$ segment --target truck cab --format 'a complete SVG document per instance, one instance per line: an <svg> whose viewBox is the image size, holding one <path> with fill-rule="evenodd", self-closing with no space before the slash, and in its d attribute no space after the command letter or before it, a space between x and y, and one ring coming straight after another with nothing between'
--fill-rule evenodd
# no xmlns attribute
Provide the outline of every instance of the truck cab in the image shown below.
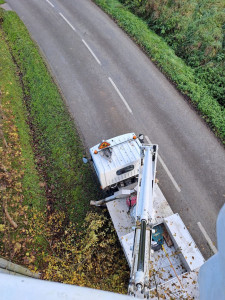
<svg viewBox="0 0 225 300"><path fill-rule="evenodd" d="M126 186L136 181L138 176L140 167L141 159L141 143L134 133L127 133L101 142L90 149L90 153L96 173L98 177L102 190L107 190L111 188L122 187Z"/></svg>

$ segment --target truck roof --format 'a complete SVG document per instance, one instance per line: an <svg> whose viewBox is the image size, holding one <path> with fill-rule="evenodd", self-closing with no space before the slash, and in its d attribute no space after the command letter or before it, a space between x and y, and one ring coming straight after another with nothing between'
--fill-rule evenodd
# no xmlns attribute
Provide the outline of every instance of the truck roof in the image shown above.
<svg viewBox="0 0 225 300"><path fill-rule="evenodd" d="M134 133L127 133L101 142L90 149L90 154L91 154L96 172L99 178L100 183L103 189L116 183L127 178L130 178L138 174L140 158L140 149L141 143L136 137ZM129 167L126 172L117 172L124 168L128 167L131 166L129 170ZM106 148L100 149L102 146Z"/></svg>

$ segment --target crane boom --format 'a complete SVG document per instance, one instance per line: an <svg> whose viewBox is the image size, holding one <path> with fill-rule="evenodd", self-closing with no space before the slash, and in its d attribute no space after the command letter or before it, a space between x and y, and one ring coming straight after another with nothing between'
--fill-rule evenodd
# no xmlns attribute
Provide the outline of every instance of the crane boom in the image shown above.
<svg viewBox="0 0 225 300"><path fill-rule="evenodd" d="M132 264L130 278L130 283L128 289L129 294L134 295L141 293L148 296L150 287L149 284L149 265L151 250L152 229L153 225L152 223L153 217L153 190L155 178L156 164L158 145L152 145L150 146L141 146L142 158L142 170L140 178L139 176L138 188L140 192L138 190L137 196L136 215L135 217L136 221Z"/></svg>

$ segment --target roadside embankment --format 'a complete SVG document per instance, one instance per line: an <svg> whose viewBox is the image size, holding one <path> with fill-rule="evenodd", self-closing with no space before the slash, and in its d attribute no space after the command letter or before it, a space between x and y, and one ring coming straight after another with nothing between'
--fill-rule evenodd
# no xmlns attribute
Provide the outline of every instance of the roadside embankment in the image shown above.
<svg viewBox="0 0 225 300"><path fill-rule="evenodd" d="M1 122L1 142L0 146L1 156L0 169L1 179L1 203L2 209L0 213L0 255L7 259L42 273L42 279L52 280L118 292L126 293L127 283L129 276L128 267L110 220L106 212L99 211L91 212L89 204L90 200L98 197L97 186L91 169L82 163L84 148L63 99L42 58L36 45L31 39L25 26L14 12L6 12L0 9L0 36L1 54L0 58Z"/></svg>
<svg viewBox="0 0 225 300"><path fill-rule="evenodd" d="M3 31L0 28L0 48L1 52L0 59L0 108L1 122L0 133L1 137L0 142L0 176L1 192L0 233L0 254L6 258L25 265L30 265L31 268L35 268L34 261L39 259L37 252L41 252L46 248L45 233L42 226L45 221L46 208L46 202L44 190L40 185L41 180L36 169L29 131L29 128L26 121L27 119L23 104L23 91L20 83L19 70L13 61L7 44L5 40ZM38 225L34 226L37 221Z"/></svg>
<svg viewBox="0 0 225 300"><path fill-rule="evenodd" d="M225 4L224 0L197 0L186 0L185 2L181 0L174 1L168 0L163 0L163 6L159 0L144 0L140 1L130 0L118 0L122 3L131 11L138 16L148 24L149 28L155 32L165 40L175 52L177 56L183 59L187 65L191 67L200 81L206 85L211 96L225 108L225 78L224 74L225 58Z"/></svg>
<svg viewBox="0 0 225 300"><path fill-rule="evenodd" d="M30 38L29 34L23 24L14 12L5 12L3 16L2 28L6 35L7 42L13 57L21 73L21 78L23 85L23 92L25 96L25 103L28 114L29 122L35 142L35 150L37 155L38 163L41 167L45 182L42 183L49 195L51 208L54 206L60 209L60 207L67 208L69 220L75 220L81 225L86 214L89 209L89 202L93 195L93 186L89 186L90 178L90 172L82 163L82 158L84 149L75 128L74 123L69 114L56 85L50 75L42 58L39 53L38 49Z"/></svg>

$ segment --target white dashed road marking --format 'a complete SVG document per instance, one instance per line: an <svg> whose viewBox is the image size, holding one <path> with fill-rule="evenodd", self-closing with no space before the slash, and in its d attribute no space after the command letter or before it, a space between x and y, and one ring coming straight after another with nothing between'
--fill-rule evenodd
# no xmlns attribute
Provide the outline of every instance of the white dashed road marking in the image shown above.
<svg viewBox="0 0 225 300"><path fill-rule="evenodd" d="M174 186L178 192L181 192L181 190L179 186L173 176L164 162L160 155L158 155L158 158L164 169L172 182ZM147 141L148 141L149 144L152 144L148 136L145 136Z"/></svg>
<svg viewBox="0 0 225 300"><path fill-rule="evenodd" d="M59 14L66 22L76 33L76 29L75 28L67 19L62 13L59 13Z"/></svg>
<svg viewBox="0 0 225 300"><path fill-rule="evenodd" d="M204 236L209 246L215 255L218 251L216 247L215 247L212 241L204 228L201 223L202 222L198 222L197 224L199 227L199 228Z"/></svg>
<svg viewBox="0 0 225 300"><path fill-rule="evenodd" d="M112 77L108 77L109 80L113 86L123 102L127 108L130 113L133 114L133 113L130 107L127 102L123 96L114 82L111 78Z"/></svg>
<svg viewBox="0 0 225 300"><path fill-rule="evenodd" d="M53 7L56 7L48 0L46 0L47 3Z"/></svg>
<svg viewBox="0 0 225 300"><path fill-rule="evenodd" d="M87 44L85 40L82 39L82 41L87 48L98 63L100 66L101 64L101 62L100 61L95 54L88 44Z"/></svg>

